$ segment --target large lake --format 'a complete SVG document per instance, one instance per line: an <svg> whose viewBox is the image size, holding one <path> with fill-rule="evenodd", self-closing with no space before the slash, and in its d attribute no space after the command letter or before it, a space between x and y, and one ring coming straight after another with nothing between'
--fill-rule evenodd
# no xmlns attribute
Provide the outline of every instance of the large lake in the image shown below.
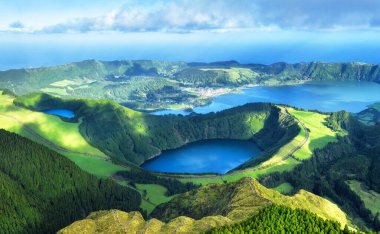
<svg viewBox="0 0 380 234"><path fill-rule="evenodd" d="M227 140L208 140L206 141L201 141L189 144L178 149L165 151L159 156L142 164L142 168L153 171L162 172L185 173L204 173L208 172L221 173L225 173L230 170L245 162L251 158L258 155L260 152L256 145L249 141Z"/></svg>
<svg viewBox="0 0 380 234"><path fill-rule="evenodd" d="M193 112L200 113L204 113L215 112L252 102L269 102L279 104L286 104L297 107L310 110L318 110L326 112L331 112L343 110L355 113L365 109L369 105L375 102L380 102L380 84L372 82L342 82L333 81L329 82L312 82L299 85L287 86L259 86L245 89L238 93L225 94L214 98L211 104L204 106L194 108ZM162 110L151 113L156 115L175 114L180 114L185 115L190 113L183 110Z"/></svg>

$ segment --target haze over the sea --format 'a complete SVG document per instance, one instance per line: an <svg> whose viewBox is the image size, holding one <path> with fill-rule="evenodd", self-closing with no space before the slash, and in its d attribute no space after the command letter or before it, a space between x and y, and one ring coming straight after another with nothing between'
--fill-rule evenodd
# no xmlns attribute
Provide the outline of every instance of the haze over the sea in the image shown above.
<svg viewBox="0 0 380 234"><path fill-rule="evenodd" d="M127 0L109 0L106 5L103 0L30 1L26 0L0 1L0 70L13 68L46 66L90 59L110 60L133 59L175 60L208 62L227 60L234 60L244 63L261 63L268 64L281 61L292 63L313 61L342 62L356 61L376 64L380 63L380 1L368 0L352 0L349 5L345 0L314 0L306 1L284 0L242 0L238 1L226 0L207 1L199 0L172 0L168 1L158 0L143 1ZM283 5L287 6L285 11Z"/></svg>

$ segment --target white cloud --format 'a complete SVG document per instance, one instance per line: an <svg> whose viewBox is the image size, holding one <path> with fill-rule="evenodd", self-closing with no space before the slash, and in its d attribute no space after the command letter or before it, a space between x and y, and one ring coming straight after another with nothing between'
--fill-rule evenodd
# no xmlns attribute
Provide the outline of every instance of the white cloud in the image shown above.
<svg viewBox="0 0 380 234"><path fill-rule="evenodd" d="M306 1L292 0L194 0L174 0L172 1L153 1L148 4L137 1L130 1L119 9L110 11L98 16L80 17L53 25L47 25L35 31L49 33L83 32L102 31L141 32L171 32L186 33L196 31L212 31L223 32L235 30L259 29L264 30L282 29L291 30L345 30L378 29L380 25L380 1L374 0L310 0Z"/></svg>

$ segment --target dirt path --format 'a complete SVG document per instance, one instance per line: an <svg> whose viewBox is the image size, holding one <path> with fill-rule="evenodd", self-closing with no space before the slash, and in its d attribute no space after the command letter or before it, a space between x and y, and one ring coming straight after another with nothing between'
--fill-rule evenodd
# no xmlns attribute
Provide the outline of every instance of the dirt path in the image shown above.
<svg viewBox="0 0 380 234"><path fill-rule="evenodd" d="M305 138L303 142L298 146L293 149L285 158L289 158L290 157L298 161L300 160L296 158L292 155L296 152L301 148L308 142L309 138L309 131L307 127L305 126L303 122L298 119L298 118L293 115L290 114L286 106L285 108L284 106L285 110L285 114L287 114L289 116L293 117L293 119L297 121L301 126L304 129L305 133Z"/></svg>
<svg viewBox="0 0 380 234"><path fill-rule="evenodd" d="M13 120L21 125L22 125L23 129L33 136L35 142L36 141L41 142L45 145L55 150L56 151L61 151L63 152L76 154L89 157L93 157L107 161L110 159L95 154L85 153L71 150L63 147L49 140L42 136L37 132L33 129L28 126L19 119L13 116L2 114L0 114L0 116L1 116L12 119Z"/></svg>

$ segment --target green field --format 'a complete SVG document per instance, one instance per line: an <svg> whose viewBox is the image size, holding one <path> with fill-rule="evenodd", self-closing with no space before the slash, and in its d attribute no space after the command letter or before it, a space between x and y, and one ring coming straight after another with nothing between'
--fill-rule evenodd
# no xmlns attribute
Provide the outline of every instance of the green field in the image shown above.
<svg viewBox="0 0 380 234"><path fill-rule="evenodd" d="M166 188L160 185L154 184L136 184L136 186L138 190L142 196L143 200L142 201L141 208L145 210L149 213L151 213L156 206L160 204L168 201L172 199L173 197L174 196L169 197L165 195L165 194L167 190Z"/></svg>
<svg viewBox="0 0 380 234"><path fill-rule="evenodd" d="M368 190L368 188L363 184L359 181L353 180L347 181L347 182L351 190L357 194L361 199L363 201L366 208L371 211L371 213L375 216L379 211L380 213L380 194L372 190Z"/></svg>
<svg viewBox="0 0 380 234"><path fill-rule="evenodd" d="M286 183L283 183L274 188L277 191L283 194L290 194L293 190L294 189L292 185L290 183L284 182Z"/></svg>
<svg viewBox="0 0 380 234"><path fill-rule="evenodd" d="M314 112L296 110L292 108L288 108L290 114L291 114L300 120L306 126L310 133L310 137L304 147L297 151L294 155L297 159L302 160L310 158L312 155L313 150L324 147L330 142L337 142L336 132L333 131L324 124L328 115L325 115Z"/></svg>
<svg viewBox="0 0 380 234"><path fill-rule="evenodd" d="M25 109L14 105L13 102L14 98L10 96L1 94L0 97L0 128L17 133L39 143L41 143L58 152L66 156L77 164L81 168L86 171L99 177L110 177L115 171L125 170L125 168L114 164L109 161L109 157L99 150L88 143L79 132L79 123L71 123L63 121L59 117Z"/></svg>

